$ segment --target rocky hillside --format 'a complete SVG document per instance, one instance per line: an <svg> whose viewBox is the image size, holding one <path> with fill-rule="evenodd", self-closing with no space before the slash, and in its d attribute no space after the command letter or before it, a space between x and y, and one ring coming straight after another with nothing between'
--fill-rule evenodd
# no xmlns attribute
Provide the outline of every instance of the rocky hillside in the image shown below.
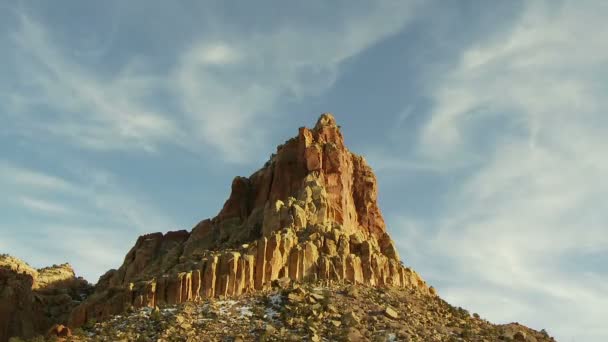
<svg viewBox="0 0 608 342"><path fill-rule="evenodd" d="M72 268L69 264L57 265L41 269L35 269L19 259L6 255L0 255L0 341L5 341L12 336L32 337L45 332L56 322L66 322L73 309L92 292L92 287L84 279L76 277Z"/></svg>
<svg viewBox="0 0 608 342"><path fill-rule="evenodd" d="M231 298L206 298L199 301L153 308L128 309L124 314L99 323L90 323L74 331L67 340L78 341L295 341L419 341L423 342L438 341L555 341L545 332L538 332L517 324L495 325L461 308L453 307L438 297L425 295L415 290L396 287L373 287L365 285L357 285L317 283L289 284L288 278L275 282L275 288Z"/></svg>
<svg viewBox="0 0 608 342"><path fill-rule="evenodd" d="M100 278L92 294L79 303L72 297L67 320L67 306L43 324L28 330L18 326L18 322L38 322L40 310L53 308L52 304L33 305L32 294L47 291L62 291L74 280L73 271L64 266L36 271L24 266L12 271L12 292L0 304L0 318L5 317L12 322L2 336L29 336L52 323L69 325L72 330L58 324L50 328L49 336L78 341L231 341L239 340L382 341L491 341L499 340L550 341L548 335L518 325L496 326L445 303L417 273L402 263L394 243L388 234L377 200L377 187L375 175L364 159L348 150L339 127L331 114L323 114L312 129L301 127L297 136L282 144L263 167L248 177L237 177L233 180L231 194L218 215L200 222L190 230L149 234L139 237L119 268L109 271Z"/></svg>

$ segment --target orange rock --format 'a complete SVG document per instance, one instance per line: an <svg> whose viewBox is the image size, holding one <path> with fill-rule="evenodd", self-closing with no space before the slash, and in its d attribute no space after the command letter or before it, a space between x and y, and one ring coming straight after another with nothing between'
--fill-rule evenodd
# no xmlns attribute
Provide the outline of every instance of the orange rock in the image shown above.
<svg viewBox="0 0 608 342"><path fill-rule="evenodd" d="M63 338L72 336L71 330L67 327L63 325L59 324L54 324L48 331L46 335L47 339L48 338L58 337Z"/></svg>
<svg viewBox="0 0 608 342"><path fill-rule="evenodd" d="M351 153L344 145L344 139L333 115L326 113L321 116L313 129L300 128L297 136L280 145L265 166L248 177L236 177L232 183L230 195L219 214L214 218L201 221L191 232L184 231L149 234L139 238L120 268L103 276L96 287L96 294L73 313L71 322L78 325L91 318L99 319L113 313L119 313L126 305L149 306L166 303L179 303L205 297L240 295L244 293L269 287L273 281L286 277L293 281L334 280L378 286L402 286L414 288L423 293L431 295L431 291L418 275L402 267L395 245L387 233L383 218L377 204L377 186L375 176L363 157Z"/></svg>

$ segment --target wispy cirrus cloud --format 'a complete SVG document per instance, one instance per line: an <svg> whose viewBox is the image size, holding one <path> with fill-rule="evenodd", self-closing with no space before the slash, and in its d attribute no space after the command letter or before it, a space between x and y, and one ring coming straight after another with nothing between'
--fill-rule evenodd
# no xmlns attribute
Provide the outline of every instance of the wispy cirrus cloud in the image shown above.
<svg viewBox="0 0 608 342"><path fill-rule="evenodd" d="M3 222L0 226L0 240L7 243L2 246L2 251L18 256L38 267L46 266L50 263L72 262L78 274L84 275L89 281L96 281L99 276L108 269L118 267L122 261L123 256L133 243L138 235L153 231L164 231L177 228L171 219L163 214L152 204L133 191L128 191L112 174L91 168L73 168L69 177L56 175L4 161L0 163L0 186L7 195L1 199L0 203L4 209ZM20 227L10 227L16 223Z"/></svg>
<svg viewBox="0 0 608 342"><path fill-rule="evenodd" d="M72 190L70 184L63 179L50 175L30 170L26 168L20 167L5 161L0 161L0 178L25 188L34 188L40 190L59 190L68 191Z"/></svg>
<svg viewBox="0 0 608 342"><path fill-rule="evenodd" d="M140 148L146 150L154 150L158 141L173 139L178 132L174 122L148 105L145 100L159 83L159 79L135 72L132 65L128 65L116 75L107 77L85 67L69 57L53 40L52 32L27 15L21 14L19 18L20 28L12 34L11 44L16 48L12 50L17 63L19 87L13 92L9 93L12 106L5 109L7 115L12 115L17 130L30 136L40 132L65 139L74 144L88 148L103 150ZM23 96L23 92L27 92L27 96Z"/></svg>
<svg viewBox="0 0 608 342"><path fill-rule="evenodd" d="M608 121L604 66L608 64L608 49L598 41L599 35L591 33L608 30L603 18L608 14L608 6L591 1L561 2L538 1L527 3L521 16L509 30L491 40L476 44L465 50L455 68L448 74L429 83L429 92L435 104L421 133L417 150L431 162L442 163L449 170L453 161L476 156L463 180L445 191L446 209L435 218L416 220L395 217L391 218L401 245L433 282L437 282L441 294L453 303L476 309L493 321L520 321L539 329L544 327L561 339L603 340L608 334L600 318L608 314L601 281L607 274L605 268L592 266L591 259L605 260L608 255L608 208L603 200L608 192L608 183L601 181L608 170L608 163L603 156L608 140Z"/></svg>
<svg viewBox="0 0 608 342"><path fill-rule="evenodd" d="M180 58L173 76L175 87L179 93L178 99L187 121L194 123L195 135L201 137L204 143L211 145L224 152L227 159L240 160L264 143L264 131L259 128L265 124L272 126L274 121L283 119L274 112L286 98L296 99L322 94L333 86L340 73L341 64L389 36L398 32L408 23L419 3L411 1L378 3L373 6L349 6L340 9L347 13L340 22L320 23L318 27L302 26L291 26L279 27L268 33L250 33L234 35L219 27L215 31L228 33L215 37L204 39L187 50Z"/></svg>
<svg viewBox="0 0 608 342"><path fill-rule="evenodd" d="M71 210L62 205L45 200L31 197L27 196L22 196L18 199L18 203L27 209L33 212L40 213L40 212L54 214L68 214Z"/></svg>
<svg viewBox="0 0 608 342"><path fill-rule="evenodd" d="M14 25L0 35L0 43L8 52L0 58L4 65L10 66L10 77L0 79L0 113L6 126L0 133L0 137L12 142L18 141L45 154L47 148L54 149L60 166L67 160L78 160L85 153L102 158L115 155L125 156L124 152L147 152L146 156L165 156L163 149L176 147L200 154L211 155L224 163L247 163L258 148L266 147L266 134L283 123L278 111L286 102L319 95L331 88L340 75L342 64L402 29L409 21L418 5L417 1L369 4L342 2L335 9L341 19L323 15L323 21L313 27L298 21L287 20L269 30L238 31L225 20L214 19L187 39L175 34L176 49L165 51L161 62L153 56L127 51L111 68L102 62L111 58L116 39L109 39L91 60L79 47L78 36L63 39L56 27L26 7L7 7L15 13ZM129 192L125 179L93 168L54 167L65 174L52 174L45 168L40 169L8 161L0 163L0 185L7 197L0 199L7 215L6 225L17 225L22 229L2 227L2 241L22 241L21 245L10 244L10 251L34 263L55 259L58 246L44 245L47 238L63 236L62 247L86 245L92 248L72 250L61 257L77 261L77 269L85 269L87 277L93 280L103 268L89 267L85 260L93 260L106 246L95 246L91 237L110 237L122 251L99 263L105 268L114 267L139 232L161 231L174 228L173 222L142 196ZM122 35L120 19L113 16L111 37ZM317 15L318 6L303 6ZM88 232L80 235L76 227Z"/></svg>
<svg viewBox="0 0 608 342"><path fill-rule="evenodd" d="M222 20L210 21L209 34L202 33L165 58L170 61L165 68L151 68L155 61L152 56L135 56L112 73L104 72L79 60L77 54L54 38L53 31L31 16L19 11L18 28L11 34L9 43L17 76L17 86L0 87L5 114L10 116L14 133L33 139L53 137L83 148L97 150L141 150L153 152L162 146L178 146L198 153L219 151L226 162L241 162L249 160L252 150L260 148L264 142L265 130L259 127L270 126L281 117L276 113L286 99L294 99L321 94L331 87L338 77L342 63L403 28L413 14L418 1L377 3L373 6L342 4L343 21L326 21L313 28L298 24L285 24L267 32L235 32Z"/></svg>

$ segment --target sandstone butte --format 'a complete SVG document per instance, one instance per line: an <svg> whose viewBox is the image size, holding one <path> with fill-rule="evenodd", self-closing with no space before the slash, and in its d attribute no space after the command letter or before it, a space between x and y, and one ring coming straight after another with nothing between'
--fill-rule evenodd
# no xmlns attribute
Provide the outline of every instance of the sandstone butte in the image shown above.
<svg viewBox="0 0 608 342"><path fill-rule="evenodd" d="M201 221L190 232L185 230L150 234L139 237L120 268L108 272L99 279L94 294L73 310L69 324L75 328L92 319L99 321L122 312L128 307L151 307L192 301L206 297L231 296L269 288L272 282L286 277L296 282L311 281L348 282L379 286L409 287L432 296L436 294L415 271L403 266L394 243L387 233L385 223L377 203L377 188L376 177L364 158L349 151L344 144L344 138L333 116L326 113L321 116L313 129L301 127L297 136L280 145L265 166L248 177L237 177L233 180L231 193L217 217Z"/></svg>
<svg viewBox="0 0 608 342"><path fill-rule="evenodd" d="M345 145L343 136L333 116L327 113L320 117L314 128L300 128L298 135L282 144L263 167L247 178L238 176L233 180L231 193L217 217L201 221L190 231L182 230L140 236L120 267L101 276L92 294L88 295L87 284L76 278L69 265L40 270L8 261L0 265L0 285L10 288L0 299L0 342L14 335L26 336L48 329L51 323L68 323L72 327L79 327L92 320L101 321L134 307L153 307L186 302L211 297L234 296L270 288L273 282L289 279L293 282L344 282L381 287L386 286L407 288L432 297L436 296L434 289L428 286L417 273L402 264L394 243L388 234L377 200L376 177L364 158L349 151ZM55 283L79 290L84 299L80 304L69 304L65 293L51 293ZM41 315L55 304L55 317ZM53 295L44 301L40 295L45 288Z"/></svg>

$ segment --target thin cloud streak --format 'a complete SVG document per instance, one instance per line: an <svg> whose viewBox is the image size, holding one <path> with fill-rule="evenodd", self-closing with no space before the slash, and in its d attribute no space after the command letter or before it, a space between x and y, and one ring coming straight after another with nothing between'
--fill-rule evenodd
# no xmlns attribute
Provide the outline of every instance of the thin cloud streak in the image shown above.
<svg viewBox="0 0 608 342"><path fill-rule="evenodd" d="M322 94L331 87L339 76L341 64L387 37L400 31L407 23L417 5L415 1L348 7L349 14L340 23L333 23L313 29L296 25L280 27L268 34L250 33L233 36L227 34L202 36L173 56L174 62L165 70L155 70L153 74L147 66L154 61L142 58L134 59L113 75L102 74L81 63L53 38L53 32L30 16L19 13L19 28L11 35L20 87L29 89L27 99L16 92L2 92L7 101L2 106L12 116L17 134L31 138L51 136L82 148L105 151L145 151L153 153L166 146L177 146L198 153L221 152L227 162L248 162L252 153L263 146L266 132L261 128L280 118L275 114L284 99ZM159 112L155 101L159 95L176 104ZM218 23L215 32L227 31L224 22ZM40 116L38 112L41 106L48 108L46 115Z"/></svg>
<svg viewBox="0 0 608 342"><path fill-rule="evenodd" d="M63 138L87 148L106 150L138 147L152 152L158 140L168 139L171 135L176 134L176 128L172 122L142 103L141 98L149 96L150 88L157 80L133 74L128 65L122 72L110 79L103 78L71 60L53 44L53 37L49 35L47 29L23 13L20 17L20 28L13 36L13 42L17 48L17 56L20 60L19 70L23 86L34 88L28 99L20 102L21 114L19 128L25 131L40 131ZM36 120L36 108L41 105L48 106L51 111L47 117Z"/></svg>
<svg viewBox="0 0 608 342"><path fill-rule="evenodd" d="M528 4L521 17L509 31L491 41L473 46L464 52L460 61L452 72L430 83L429 92L435 103L420 137L417 151L431 162L453 161L472 153L478 156L479 163L460 185L446 192L449 208L435 218L421 218L418 222L395 217L389 220L399 233L398 242L422 269L432 283L437 282L440 293L455 304L477 309L483 315L494 321L519 321L539 329L546 328L560 339L568 340L574 337L590 341L600 341L608 335L601 318L607 315L607 303L597 280L606 277L605 270L584 271L563 266L573 256L583 257L589 253L608 254L607 207L603 199L608 191L608 184L601 181L608 172L603 146L608 146L606 110L608 106L599 77L593 71L608 63L608 50L597 42L597 36L589 33L608 29L603 19L608 13L608 6L595 6L593 2L565 2L558 5L541 1ZM442 270L441 274L433 273L433 268ZM447 162L448 171L455 169Z"/></svg>
<svg viewBox="0 0 608 342"><path fill-rule="evenodd" d="M18 202L30 211L39 213L42 212L52 214L68 214L71 210L65 206L50 202L46 200L39 199L26 196L21 196L18 200Z"/></svg>
<svg viewBox="0 0 608 342"><path fill-rule="evenodd" d="M27 237L27 243L7 243L1 251L19 256L38 267L46 266L48 262L57 263L68 261L73 263L78 274L85 275L88 280L94 282L104 272L111 268L118 267L124 255L132 245L138 235L154 231L165 231L176 228L172 220L143 198L126 189L112 174L89 168L73 170L74 174L69 178L60 177L6 162L2 162L0 187L12 195L2 201L6 205L15 204L26 209L28 213L19 221L20 229L5 227L0 228L0 240L14 242ZM112 241L111 248L99 241Z"/></svg>

